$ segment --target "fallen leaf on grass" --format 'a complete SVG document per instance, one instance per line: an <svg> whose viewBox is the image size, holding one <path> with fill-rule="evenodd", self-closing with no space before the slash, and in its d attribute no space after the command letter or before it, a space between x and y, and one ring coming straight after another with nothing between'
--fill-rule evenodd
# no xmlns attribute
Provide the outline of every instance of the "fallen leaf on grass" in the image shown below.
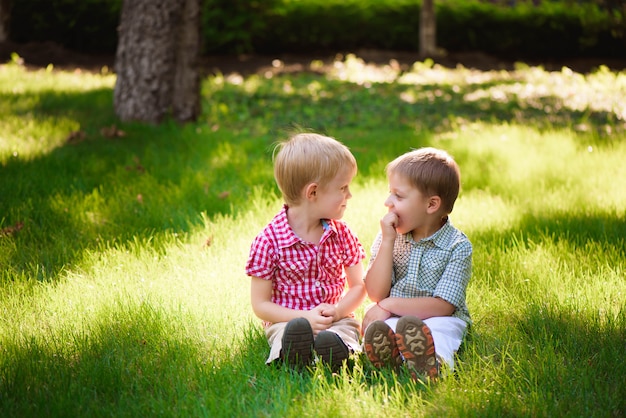
<svg viewBox="0 0 626 418"><path fill-rule="evenodd" d="M116 125L112 125L109 127L104 127L100 129L100 133L105 137L110 138L116 138L123 137L126 135L125 131L118 129Z"/></svg>
<svg viewBox="0 0 626 418"><path fill-rule="evenodd" d="M230 194L230 191L225 191L221 193L218 196L218 198L222 199L226 199Z"/></svg>
<svg viewBox="0 0 626 418"><path fill-rule="evenodd" d="M15 224L16 225L6 227L0 230L0 237L5 236L13 236L22 229L24 225L23 222L19 222Z"/></svg>
<svg viewBox="0 0 626 418"><path fill-rule="evenodd" d="M69 144L77 144L85 140L86 136L85 132L81 130L71 132L70 133L66 139L66 143Z"/></svg>
<svg viewBox="0 0 626 418"><path fill-rule="evenodd" d="M135 165L137 166L125 166L125 168L128 172L129 171L135 170L140 173L144 173L145 172L145 168L144 167L140 165Z"/></svg>
<svg viewBox="0 0 626 418"><path fill-rule="evenodd" d="M135 156L134 158L135 166L127 166L125 167L127 171L135 170L141 174L145 172L145 168L141 165L139 158Z"/></svg>

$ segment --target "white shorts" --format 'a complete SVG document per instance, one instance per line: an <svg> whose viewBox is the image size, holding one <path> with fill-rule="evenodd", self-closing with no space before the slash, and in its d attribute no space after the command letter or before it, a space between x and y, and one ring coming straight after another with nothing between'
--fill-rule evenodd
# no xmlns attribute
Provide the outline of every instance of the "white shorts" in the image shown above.
<svg viewBox="0 0 626 418"><path fill-rule="evenodd" d="M450 370L454 370L454 358L456 353L459 349L466 331L467 326L466 322L458 318L450 316L432 317L423 321L430 329L434 341L435 351L440 363L446 363ZM391 317L384 321L392 328L395 333L397 323L400 317Z"/></svg>

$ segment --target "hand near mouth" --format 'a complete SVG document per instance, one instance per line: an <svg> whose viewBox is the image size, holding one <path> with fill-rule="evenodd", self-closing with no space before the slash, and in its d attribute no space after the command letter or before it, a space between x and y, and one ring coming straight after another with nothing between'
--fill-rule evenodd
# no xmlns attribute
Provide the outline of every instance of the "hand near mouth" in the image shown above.
<svg viewBox="0 0 626 418"><path fill-rule="evenodd" d="M391 212L386 213L380 221L381 231L384 239L395 240L397 233L396 229L398 225L399 221L398 217L395 213L390 211Z"/></svg>

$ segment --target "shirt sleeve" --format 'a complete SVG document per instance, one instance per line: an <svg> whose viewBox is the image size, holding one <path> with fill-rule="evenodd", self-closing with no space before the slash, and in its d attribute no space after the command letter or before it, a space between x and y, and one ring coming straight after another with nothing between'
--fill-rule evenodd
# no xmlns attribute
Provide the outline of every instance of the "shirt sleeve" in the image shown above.
<svg viewBox="0 0 626 418"><path fill-rule="evenodd" d="M256 277L267 280L271 280L274 275L276 263L276 252L273 245L271 243L263 233L261 233L256 237L251 245L249 256L245 267L247 275Z"/></svg>

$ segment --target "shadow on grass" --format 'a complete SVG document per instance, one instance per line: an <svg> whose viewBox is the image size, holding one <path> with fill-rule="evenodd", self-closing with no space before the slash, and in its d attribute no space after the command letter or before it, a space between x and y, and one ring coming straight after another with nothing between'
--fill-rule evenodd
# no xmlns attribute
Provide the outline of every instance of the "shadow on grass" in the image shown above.
<svg viewBox="0 0 626 418"><path fill-rule="evenodd" d="M488 395L475 395L480 399L489 399L489 404L474 412L489 415L523 411L532 416L565 416L586 411L593 416L620 416L626 406L626 392L622 383L626 368L620 359L626 343L626 307L614 305L611 296L606 295L607 306L594 311L574 296L554 289L555 294L545 293L541 284L533 291L534 283L552 279L532 273L536 269L549 270L551 266L529 266L530 281L517 276L499 275L498 257L494 257L493 264L479 267L490 271L491 275L482 277L481 288L490 289L496 294L503 292L526 296L527 300L511 298L524 305L511 307L511 313L501 312L497 318L487 313L484 318L474 318L475 325L460 353L461 373L494 375L494 385ZM593 285L590 281L603 282L607 266L619 272L621 261L626 255L626 222L614 214L596 212L592 215L565 213L561 214L527 215L513 228L505 230L474 231L469 235L478 252L483 244L492 248L499 242L499 249L515 251L548 242L562 245L571 257L562 261L576 270L577 255L586 258L581 263L585 272L562 278L568 282L564 288L579 283L582 288ZM596 256L603 261L595 264ZM619 289L612 288L619 295Z"/></svg>
<svg viewBox="0 0 626 418"><path fill-rule="evenodd" d="M624 412L626 405L626 389L623 384L623 378L626 374L626 364L620 360L626 347L626 311L623 306L617 317L608 319L598 312L589 312L576 306L561 306L557 303L551 304L547 303L542 305L531 304L527 309L524 316L517 320L516 327L523 338L516 349L520 359L527 359L528 363L511 364L512 371L520 377L520 392L531 391L543 394L548 415L567 415L575 411L584 410L598 412L603 411L609 416L617 416Z"/></svg>
<svg viewBox="0 0 626 418"><path fill-rule="evenodd" d="M137 306L117 305L99 313L95 322L82 331L71 329L58 332L42 333L40 337L24 336L23 340L4 345L0 372L1 408L3 416L102 416L108 414L127 416L137 415L138 411L146 412L147 406L155 406L170 400L175 402L191 384L189 371L196 367L194 363L198 357L198 348L185 342L176 331L173 322L167 320L164 313L145 303Z"/></svg>
<svg viewBox="0 0 626 418"><path fill-rule="evenodd" d="M132 248L135 242L146 243L159 252L163 240L174 235L187 233L203 225L202 212L210 218L220 214L234 214L241 209L257 185L265 185L270 192L274 190L271 167L265 159L268 155L269 138L253 138L224 131L215 134L204 124L180 126L173 122L166 122L159 126L126 123L118 127L125 133L125 137L107 138L100 133L103 120L114 121L111 102L109 107L67 110L65 117L75 118L87 136L83 141L54 148L50 153L25 160L18 157L8 159L0 168L0 230L8 230L20 224L21 230L8 234L0 233L0 244L3 248L0 264L9 268L4 273L44 280L54 279L63 268L71 268L86 252L111 247ZM41 100L57 103L40 108L35 106L28 111L53 124L57 113L64 113L54 106L100 96L102 92L79 94L65 93L63 100L47 98ZM107 112L111 118L95 116ZM55 131L56 136L69 134Z"/></svg>
<svg viewBox="0 0 626 418"><path fill-rule="evenodd" d="M111 90L101 89L83 93L46 91L35 94L5 94L0 97L18 117L53 125L60 118L67 118L78 124L87 136L83 142L58 147L46 154L29 160L10 158L0 169L0 229L23 224L23 229L13 236L0 236L4 240L2 261L10 275L54 279L63 268L71 268L87 252L110 246L127 246L137 242L149 242L158 249L160 241L174 234L186 233L201 224L200 215L235 214L245 211L254 188L277 194L272 175L271 146L289 127L297 125L335 136L337 132L346 133L340 139L353 148L363 176L380 175L387 161L411 148L433 144L433 133L458 128L459 121L482 121L490 123L529 123L538 128L568 127L582 121L598 132L613 121L613 115L589 110L579 111L560 107L559 112L545 112L557 105L558 97L534 98L531 104L520 100L496 101L486 98L467 102L467 94L514 81L460 87L436 83L417 86L373 83L367 86L327 79L322 76L304 73L263 80L254 91L238 84L205 85L202 115L197 123L180 126L170 121L156 126L117 122L113 110ZM100 129L116 124L126 135L120 138L106 138ZM69 134L52 128L52 132L61 137ZM415 100L402 99L409 93L415 96Z"/></svg>
<svg viewBox="0 0 626 418"><path fill-rule="evenodd" d="M70 331L64 335L50 335L36 338L26 336L23 340L4 343L0 347L0 416L43 416L56 417L79 416L250 416L254 415L287 416L296 399L305 398L315 384L313 374L264 365L268 348L266 340L258 325L248 325L234 336L229 331L207 330L208 340L187 339L180 331L180 317L172 318L146 303L133 307L119 305L102 315L98 315L98 322L88 332Z"/></svg>
<svg viewBox="0 0 626 418"><path fill-rule="evenodd" d="M469 401L461 407L460 415L481 416L525 415L532 416L567 416L571 415L606 416L621 416L626 407L626 389L622 383L626 370L626 365L621 361L626 339L626 311L623 306L617 315L607 316L576 305L566 305L554 301L540 303L530 302L522 310L523 314L511 314L505 321L511 328L501 332L471 330L459 353L456 376L460 388L468 393ZM487 383L480 389L474 387L475 382L487 379Z"/></svg>
<svg viewBox="0 0 626 418"><path fill-rule="evenodd" d="M206 336L187 335L180 316L166 313L156 306L145 302L137 304L118 303L95 315L95 321L84 330L70 329L41 333L38 337L25 335L20 339L0 343L0 416L41 416L56 417L79 416L247 416L261 408L274 417L289 405L289 400L306 393L311 377L283 374L264 365L267 343L257 327L247 326L243 334L231 335L231 330L205 329Z"/></svg>
<svg viewBox="0 0 626 418"><path fill-rule="evenodd" d="M595 243L604 248L610 249L618 256L626 256L626 220L613 213L596 213L587 215L578 213L567 213L557 214L533 215L529 214L523 216L515 228L504 230L493 230L475 231L471 233L470 239L476 244L483 242L489 243L500 242L503 248L509 247L513 248L518 247L520 243L526 245L531 242L536 242L547 239L555 243L564 242L572 247L583 248L589 243Z"/></svg>

